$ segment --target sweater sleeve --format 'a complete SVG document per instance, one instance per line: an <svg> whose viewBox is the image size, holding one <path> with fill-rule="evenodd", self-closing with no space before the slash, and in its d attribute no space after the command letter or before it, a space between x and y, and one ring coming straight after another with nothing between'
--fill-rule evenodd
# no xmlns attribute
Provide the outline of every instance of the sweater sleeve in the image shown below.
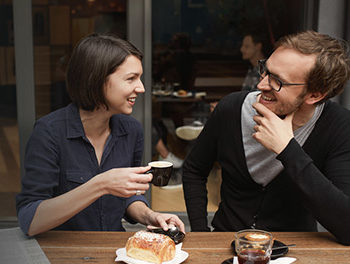
<svg viewBox="0 0 350 264"><path fill-rule="evenodd" d="M332 140L332 149L326 154L326 158L321 171L310 157L297 142L295 139L292 139L284 150L277 157L282 163L288 176L293 180L300 191L303 198L305 207L313 214L316 220L335 236L340 243L350 245L350 151L350 146L349 133L347 136L336 140L336 145Z"/></svg>
<svg viewBox="0 0 350 264"><path fill-rule="evenodd" d="M207 205L208 201L207 196L207 190L206 185L208 176L213 164L216 159L217 147L217 131L220 129L217 127L218 123L220 103L215 109L203 129L190 153L186 159L183 166L183 183L184 193L187 211L192 231L210 231L207 220Z"/></svg>

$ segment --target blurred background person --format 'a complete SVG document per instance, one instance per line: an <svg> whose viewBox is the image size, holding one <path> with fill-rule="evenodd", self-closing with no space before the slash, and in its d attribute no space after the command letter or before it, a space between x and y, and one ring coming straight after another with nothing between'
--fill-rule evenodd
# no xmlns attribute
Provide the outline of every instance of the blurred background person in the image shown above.
<svg viewBox="0 0 350 264"><path fill-rule="evenodd" d="M178 157L168 149L167 144L167 136L168 132L166 127L162 121L160 120L153 120L152 131L152 154L155 158L155 159L167 161L172 163L174 168L177 169L181 168L184 160Z"/></svg>
<svg viewBox="0 0 350 264"><path fill-rule="evenodd" d="M266 58L270 54L270 50L266 34L262 32L255 32L251 31L246 33L243 38L242 43L240 50L242 54L242 59L250 62L250 66L246 75L244 81L242 85L242 91L254 91L258 89L256 87L260 80L260 77L258 69L258 61Z"/></svg>

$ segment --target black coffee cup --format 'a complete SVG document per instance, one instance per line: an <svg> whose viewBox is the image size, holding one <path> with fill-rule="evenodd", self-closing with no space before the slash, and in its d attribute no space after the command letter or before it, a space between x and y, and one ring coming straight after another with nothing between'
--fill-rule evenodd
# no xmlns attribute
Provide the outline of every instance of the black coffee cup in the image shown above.
<svg viewBox="0 0 350 264"><path fill-rule="evenodd" d="M156 186L165 186L167 185L172 174L173 165L171 162L163 161L154 161L147 164L151 166L151 170L147 173L152 173L153 177L151 183Z"/></svg>

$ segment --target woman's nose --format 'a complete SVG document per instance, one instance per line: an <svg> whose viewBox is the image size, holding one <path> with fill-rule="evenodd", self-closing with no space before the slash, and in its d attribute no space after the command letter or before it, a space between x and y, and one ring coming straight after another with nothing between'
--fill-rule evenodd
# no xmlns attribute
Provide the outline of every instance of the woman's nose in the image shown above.
<svg viewBox="0 0 350 264"><path fill-rule="evenodd" d="M139 93L144 93L145 91L144 85L143 84L141 80L140 79L139 83L138 83L136 88L135 89L136 92Z"/></svg>

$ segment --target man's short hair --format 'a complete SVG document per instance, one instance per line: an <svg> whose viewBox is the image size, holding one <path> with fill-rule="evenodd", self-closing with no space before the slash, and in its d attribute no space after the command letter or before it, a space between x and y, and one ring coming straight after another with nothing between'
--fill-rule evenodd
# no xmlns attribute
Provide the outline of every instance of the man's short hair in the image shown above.
<svg viewBox="0 0 350 264"><path fill-rule="evenodd" d="M261 31L262 30L256 31L258 30L247 29L243 34L243 38L249 36L253 39L252 40L255 45L260 43L262 46L262 50L261 50L264 55L264 56L269 57L272 51L272 46L269 39L267 32Z"/></svg>
<svg viewBox="0 0 350 264"><path fill-rule="evenodd" d="M316 61L314 66L307 75L307 92L319 92L326 95L324 99L317 103L320 103L341 93L344 89L345 84L350 77L350 68L349 47L346 41L334 38L328 35L312 31L306 31L300 33L288 35L281 38L276 44L276 49L282 47L294 49L303 54L311 55L312 54L316 55Z"/></svg>
<svg viewBox="0 0 350 264"><path fill-rule="evenodd" d="M84 110L91 111L100 107L104 106L108 109L104 91L104 86L108 80L108 76L116 71L116 70L125 60L129 55L133 55L142 60L142 53L128 41L122 39L112 35L106 35L93 33L80 41L74 49L67 68L66 79L67 90L72 101L74 103L80 108Z"/></svg>

